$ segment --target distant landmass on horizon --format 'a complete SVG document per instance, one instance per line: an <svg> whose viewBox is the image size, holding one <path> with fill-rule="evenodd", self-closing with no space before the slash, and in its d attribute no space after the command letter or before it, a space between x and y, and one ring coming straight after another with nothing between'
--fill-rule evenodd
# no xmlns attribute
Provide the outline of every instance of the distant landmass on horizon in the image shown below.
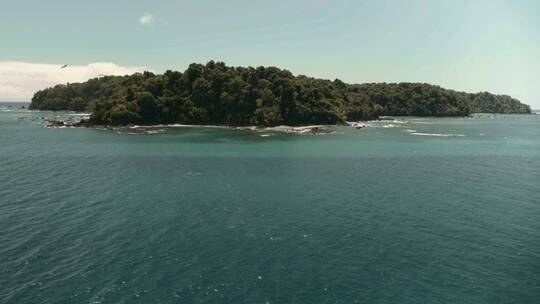
<svg viewBox="0 0 540 304"><path fill-rule="evenodd" d="M170 71L157 75L150 72L138 73L128 76L108 76L91 79L86 82L60 85L37 92L32 99L30 109L85 111L91 113L88 124L115 125L140 124L144 125L178 123L187 124L209 124L239 126L307 125L312 124L339 124L348 121L370 120L383 116L466 116L472 113L531 113L530 107L509 96L492 94L487 92L468 93L445 89L435 85L420 83L382 83L348 84L337 79L333 81L308 77L303 75L295 76L289 71L273 67L229 67L225 63L211 61L206 64L191 64L185 72Z"/></svg>

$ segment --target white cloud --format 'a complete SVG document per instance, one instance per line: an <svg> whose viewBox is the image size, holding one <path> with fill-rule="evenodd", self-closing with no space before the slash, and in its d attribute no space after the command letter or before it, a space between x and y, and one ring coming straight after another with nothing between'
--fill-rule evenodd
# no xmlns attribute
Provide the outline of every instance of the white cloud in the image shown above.
<svg viewBox="0 0 540 304"><path fill-rule="evenodd" d="M147 14L145 14L139 18L139 23L143 26L145 26L153 24L155 20L155 16L151 14L145 13Z"/></svg>
<svg viewBox="0 0 540 304"><path fill-rule="evenodd" d="M93 63L83 66L71 66L61 69L62 65L52 64L42 64L11 61L0 61L0 101L29 101L36 91L59 84L83 82L89 79L104 75L128 75L137 72L144 72L146 68L124 67L111 63Z"/></svg>

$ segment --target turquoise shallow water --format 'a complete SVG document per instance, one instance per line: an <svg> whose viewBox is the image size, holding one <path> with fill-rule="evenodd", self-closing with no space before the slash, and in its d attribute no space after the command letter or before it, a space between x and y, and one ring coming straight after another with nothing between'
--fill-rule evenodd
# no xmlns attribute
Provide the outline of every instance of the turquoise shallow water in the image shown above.
<svg viewBox="0 0 540 304"><path fill-rule="evenodd" d="M46 116L52 113L28 112L0 105L0 303L540 303L540 115L489 115L470 118L406 118L393 122L380 122L361 130L337 128L333 134L318 136L287 135L216 129L178 129L154 135L128 135L89 129L46 129L37 121L15 119L19 116Z"/></svg>

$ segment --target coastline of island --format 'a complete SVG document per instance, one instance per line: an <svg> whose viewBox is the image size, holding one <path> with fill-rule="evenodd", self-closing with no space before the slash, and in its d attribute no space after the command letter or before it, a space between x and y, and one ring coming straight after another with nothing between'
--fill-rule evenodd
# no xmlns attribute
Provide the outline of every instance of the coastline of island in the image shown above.
<svg viewBox="0 0 540 304"><path fill-rule="evenodd" d="M221 62L210 61L206 64L191 64L185 72L168 71L160 75L147 72L124 76L107 76L91 79L86 82L60 85L37 92L32 99L29 110L84 111L90 113L88 118L76 123L80 127L127 128L134 126L216 126L227 128L275 128L286 131L303 132L311 125L317 134L321 126L346 125L378 119L385 116L461 117L480 112L509 114L513 113L526 114L531 113L530 107L509 96L492 94L487 92L473 93L460 92L425 83L383 83L347 84L338 79L332 80L318 79L301 75L295 76L291 72L273 67L230 67ZM60 121L51 125L64 126Z"/></svg>

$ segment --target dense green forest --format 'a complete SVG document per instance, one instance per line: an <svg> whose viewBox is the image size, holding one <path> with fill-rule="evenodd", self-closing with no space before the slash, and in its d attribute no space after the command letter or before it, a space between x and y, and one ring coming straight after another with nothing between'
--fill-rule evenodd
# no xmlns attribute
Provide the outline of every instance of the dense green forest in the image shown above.
<svg viewBox="0 0 540 304"><path fill-rule="evenodd" d="M291 72L273 67L229 67L221 62L210 61L205 65L192 63L185 72L168 71L161 75L145 72L127 76L109 76L92 79L84 83L60 85L37 92L32 99L30 109L87 111L92 113L89 123L110 125L179 123L190 124L213 124L237 126L252 125L270 126L275 125L337 124L349 120L368 120L383 116L464 116L477 112L504 113L530 113L530 107L508 96L495 95L485 92L474 94L453 91L429 84L411 83L399 83L347 84L337 79L333 81L302 76L294 76Z"/></svg>

